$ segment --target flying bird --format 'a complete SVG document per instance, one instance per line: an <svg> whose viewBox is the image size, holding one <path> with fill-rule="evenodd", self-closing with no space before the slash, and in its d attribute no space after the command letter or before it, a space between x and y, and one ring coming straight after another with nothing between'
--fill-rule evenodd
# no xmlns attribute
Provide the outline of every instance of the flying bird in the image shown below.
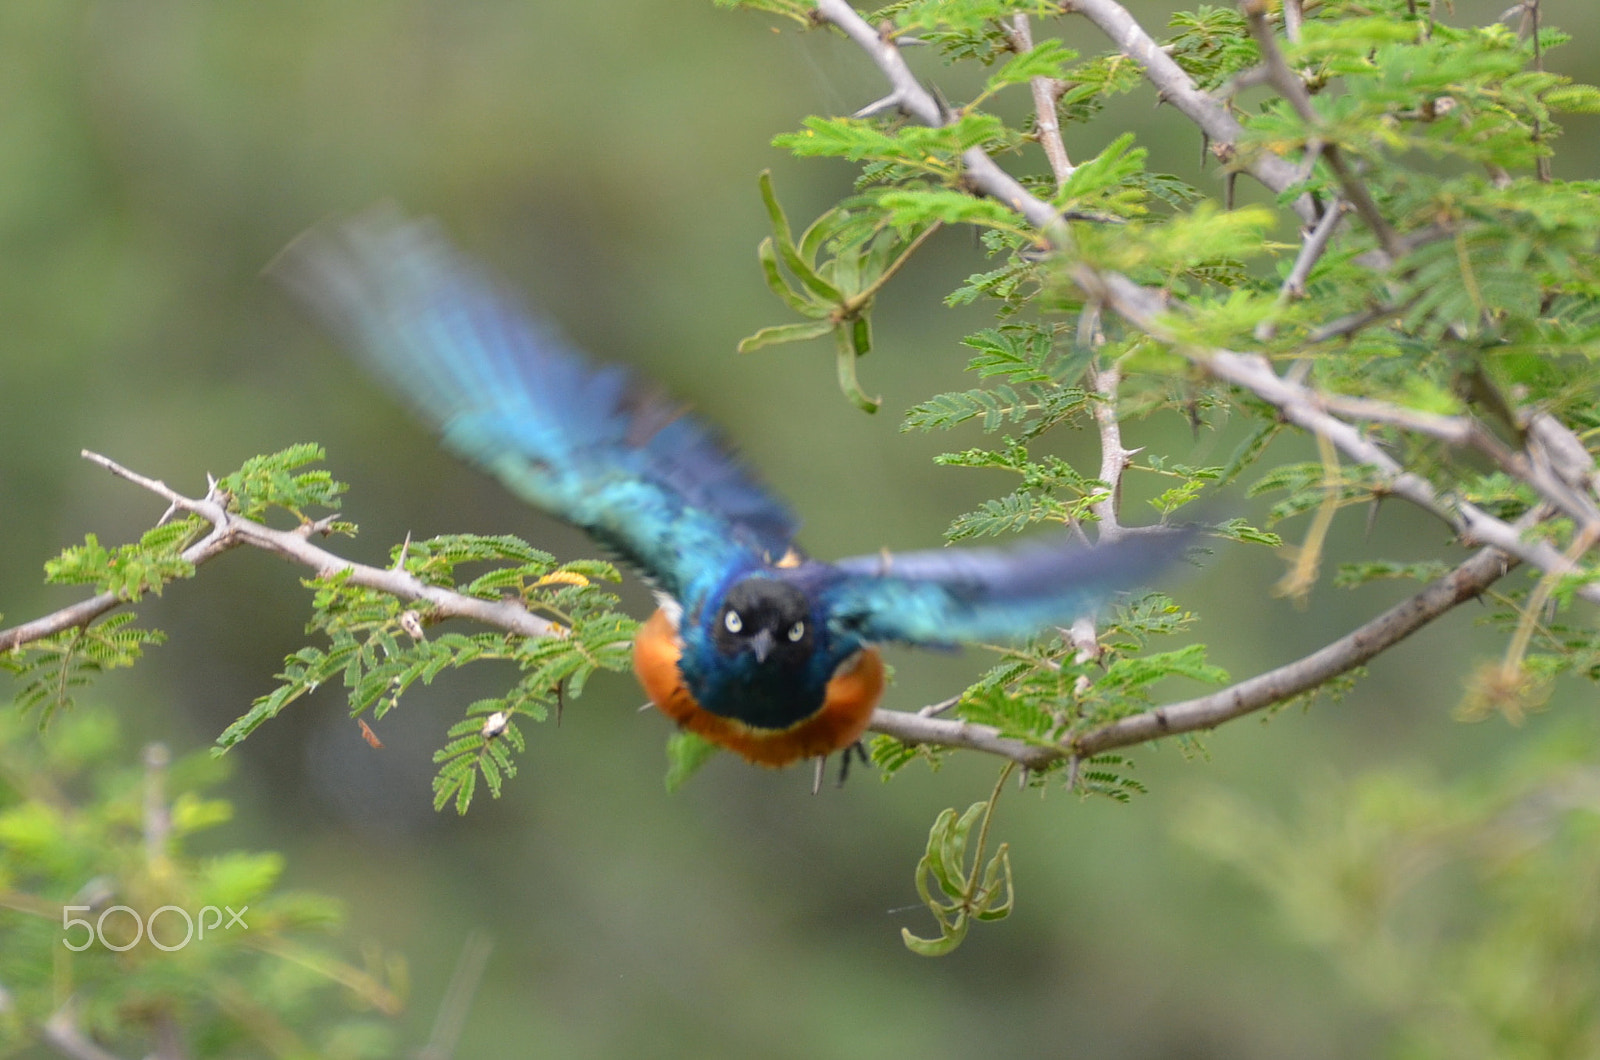
<svg viewBox="0 0 1600 1060"><path fill-rule="evenodd" d="M639 629L634 646L634 671L652 703L680 726L757 764L776 767L851 749L863 734L884 686L884 666L876 645L889 642L928 646L1015 639L1086 615L1113 593L1140 585L1184 550L1192 535L1184 530L1155 530L1092 548L1055 539L1004 549L944 549L896 555L883 552L831 562L809 558L796 547L797 519L704 424L642 386L624 368L591 362L449 242L438 224L381 208L301 235L281 256L273 270L359 352L363 362L440 430L446 448L494 475L518 498L580 527L639 571L655 591L660 607Z"/></svg>

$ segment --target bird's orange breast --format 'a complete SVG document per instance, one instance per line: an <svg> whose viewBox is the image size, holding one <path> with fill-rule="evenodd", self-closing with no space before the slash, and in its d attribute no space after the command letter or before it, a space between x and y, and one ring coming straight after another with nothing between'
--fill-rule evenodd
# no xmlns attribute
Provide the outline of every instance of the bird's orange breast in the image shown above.
<svg viewBox="0 0 1600 1060"><path fill-rule="evenodd" d="M779 768L802 759L829 755L854 745L865 730L884 686L884 667L879 653L869 646L840 666L826 687L824 702L816 713L784 729L765 729L703 710L685 686L678 667L681 651L676 631L665 612L658 610L641 626L635 639L633 662L636 676L654 705L683 728L736 753L753 763Z"/></svg>

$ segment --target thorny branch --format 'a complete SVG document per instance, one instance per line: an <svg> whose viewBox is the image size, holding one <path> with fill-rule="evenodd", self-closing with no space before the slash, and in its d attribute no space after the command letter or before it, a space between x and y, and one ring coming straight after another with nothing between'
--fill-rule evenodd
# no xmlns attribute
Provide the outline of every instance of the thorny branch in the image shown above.
<svg viewBox="0 0 1600 1060"><path fill-rule="evenodd" d="M487 601L427 584L402 569L383 569L349 561L310 542L311 535L328 531L328 521L308 522L291 531L280 531L242 517L228 509L226 496L213 483L205 498L187 498L160 482L132 471L103 456L85 450L83 457L169 501L172 510L194 513L212 525L212 530L199 542L181 553L195 567L241 544L276 554L313 569L325 577L349 570L349 583L385 592L403 600L424 602L440 617L463 617L523 635L537 637L561 634L561 627L511 601ZM114 593L104 593L9 630L0 630L0 652L78 626L82 626L128 602Z"/></svg>
<svg viewBox="0 0 1600 1060"><path fill-rule="evenodd" d="M874 713L872 730L905 741L971 749L1001 755L1035 770L1070 757L1086 757L1164 737L1207 730L1304 693L1358 667L1463 602L1475 598L1513 566L1500 551L1487 547L1413 596L1307 656L1208 695L1145 711L1067 738L1059 744L1038 744L1003 736L991 727L966 721L879 710Z"/></svg>
<svg viewBox="0 0 1600 1060"><path fill-rule="evenodd" d="M1168 307L1161 292L1140 286L1124 276L1069 261L1070 275L1091 301L1110 307L1135 327L1160 340L1171 342L1200 368L1220 380L1241 387L1279 408L1287 420L1310 432L1328 437L1346 456L1379 469L1387 478L1386 489L1446 521L1466 544L1489 544L1541 570L1566 573L1572 566L1559 550L1544 542L1528 542L1508 524L1460 498L1442 495L1425 477L1407 470L1356 427L1328 411L1320 394L1278 375L1263 356L1183 346L1162 321ZM1221 130L1232 143L1242 131L1234 120L1205 96L1206 107L1182 91L1193 84L1120 5L1108 0L1071 0L1067 7L1096 21L1130 56L1140 61L1164 95L1173 90L1190 104L1183 110L1209 134ZM943 125L948 114L909 70L893 37L876 31L846 0L817 0L818 16L844 31L866 51L889 80L900 109L926 124ZM1071 235L1051 206L1032 195L977 146L962 155L969 181L984 193L1007 204L1039 229L1057 250L1070 253ZM1566 485L1573 477L1543 474L1537 460L1527 459L1522 477L1555 507L1579 520L1581 530L1592 524L1593 501ZM1577 590L1583 598L1600 603L1600 584L1588 583ZM1262 181L1280 192L1294 182L1275 175ZM1586 451L1577 438L1563 439L1563 452ZM1547 416L1547 429L1570 436L1570 432ZM1592 460L1581 473L1584 482L1593 482ZM1405 252L1405 240L1397 240L1395 250Z"/></svg>
<svg viewBox="0 0 1600 1060"><path fill-rule="evenodd" d="M1184 70L1174 61L1117 0L1066 0L1064 11L1083 15L1111 39L1122 52L1139 64L1163 101L1170 104L1195 123L1210 142L1212 152L1223 162L1248 173L1270 190L1280 194L1304 179L1297 166L1284 158L1265 152L1239 153L1237 146L1244 130L1224 105L1199 88ZM1311 223L1319 216L1317 206L1308 195L1300 195L1291 206L1303 222Z"/></svg>
<svg viewBox="0 0 1600 1060"><path fill-rule="evenodd" d="M1262 54L1269 81L1291 104L1300 118L1311 128L1317 128L1319 121L1304 82L1289 68L1268 21L1266 0L1247 0L1242 6L1254 37ZM1320 153L1334 173L1346 197L1376 237L1391 260L1397 260L1403 251L1397 235L1382 215L1366 186L1354 174L1335 144L1322 144Z"/></svg>
<svg viewBox="0 0 1600 1060"><path fill-rule="evenodd" d="M1067 153L1062 139L1056 104L1065 86L1060 80L1038 75L1030 79L1030 89L1034 103L1037 138L1047 158L1058 189L1064 184L1074 168ZM1016 13L1005 26L1007 37L1015 51L1020 54L1030 51L1034 46L1029 16L1025 13Z"/></svg>
<svg viewBox="0 0 1600 1060"><path fill-rule="evenodd" d="M1185 346L1164 322L1168 306L1161 292L1141 287L1126 277L1068 261L1070 274L1094 307L1109 307L1138 329L1173 345L1199 368L1276 406L1285 419L1335 445L1346 457L1374 467L1384 476L1384 488L1446 521L1464 544L1491 545L1419 594L1310 656L1216 694L1150 711L1073 738L1070 747L1041 747L1005 738L986 726L936 716L877 711L872 729L904 740L981 749L1032 765L1209 727L1300 693L1354 667L1461 602L1476 596L1520 560L1554 576L1573 570L1573 560L1546 542L1524 540L1523 531L1556 511L1574 520L1583 541L1600 534L1600 476L1586 447L1566 426L1541 411L1526 417L1527 449L1515 452L1472 416L1435 416L1376 401L1326 395L1302 385L1297 371L1281 377L1264 356ZM1384 248L1373 264L1390 263L1438 234L1430 228L1400 237L1380 214L1366 187L1332 145L1312 145L1302 166L1268 153L1235 157L1243 130L1223 104L1201 90L1116 0L1065 0L1063 11L1085 15L1141 66L1160 95L1198 125L1218 155L1280 194L1303 181L1318 154L1328 161L1348 202ZM1535 488L1544 504L1513 526L1457 496L1442 493L1424 477L1405 468L1350 421L1384 423L1483 453L1509 474ZM894 88L888 100L919 121L942 126L949 116L910 73L891 34L878 34L846 0L817 0L819 18L843 30L869 54ZM1026 193L980 149L963 155L969 185L1015 209L1069 260L1073 242L1063 223L1047 204ZM1292 206L1309 228L1299 256L1281 291L1284 300L1298 295L1337 227L1343 206L1335 201L1322 209L1304 194ZM1304 85L1287 65L1269 29L1262 0L1244 0L1245 11L1266 60L1265 76L1310 124L1316 118ZM1105 418L1098 416L1104 460L1111 460L1111 440ZM1600 586L1590 583L1575 590L1583 598L1600 603ZM1297 6L1286 29L1295 37L1300 23ZM1013 24L1006 29L1013 44L1026 40ZM1114 494L1106 506L1114 517Z"/></svg>
<svg viewBox="0 0 1600 1060"><path fill-rule="evenodd" d="M1509 569L1509 561L1495 549L1486 549L1415 596L1310 656L1213 694L1148 711L1072 737L1062 743L1041 745L1003 736L992 727L940 716L955 700L913 712L876 709L869 730L913 744L928 744L990 752L1036 769L1070 757L1081 757L1170 735L1207 729L1310 689L1361 664L1461 602L1475 596ZM468 618L494 628L533 637L561 634L561 627L528 612L514 601L491 602L421 583L407 572L352 563L305 540L315 523L290 531L277 531L231 513L214 493L198 500L180 495L160 482L131 471L105 457L86 452L85 457L165 499L177 510L194 512L213 523L213 535L226 539L228 548L243 544L277 554L327 575L348 569L350 581L409 600L425 601L442 615ZM83 623L126 602L115 598L86 618L81 604L4 633L12 645L25 643L18 631L68 628L74 623L58 616L69 615Z"/></svg>

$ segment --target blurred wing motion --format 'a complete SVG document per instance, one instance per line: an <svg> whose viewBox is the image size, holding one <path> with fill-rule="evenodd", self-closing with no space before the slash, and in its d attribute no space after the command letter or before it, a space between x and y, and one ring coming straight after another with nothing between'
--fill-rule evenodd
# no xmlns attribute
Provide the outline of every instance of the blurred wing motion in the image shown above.
<svg viewBox="0 0 1600 1060"><path fill-rule="evenodd" d="M494 474L519 497L590 532L677 598L711 582L732 567L783 555L790 547L797 522L699 422L641 390L624 370L594 365L564 343L551 327L523 312L512 298L449 243L435 222L405 219L391 208L379 208L336 226L311 230L286 249L272 270L360 350L369 367L441 428L447 447Z"/></svg>
<svg viewBox="0 0 1600 1060"><path fill-rule="evenodd" d="M964 641L1003 641L1021 638L1090 613L1114 593L1139 587L1180 556L1196 537L1196 528L1142 531L1113 543L1088 548L1060 540L995 550L944 549L898 555L863 556L840 561L834 565L847 576L824 593L832 625L866 640L942 646Z"/></svg>

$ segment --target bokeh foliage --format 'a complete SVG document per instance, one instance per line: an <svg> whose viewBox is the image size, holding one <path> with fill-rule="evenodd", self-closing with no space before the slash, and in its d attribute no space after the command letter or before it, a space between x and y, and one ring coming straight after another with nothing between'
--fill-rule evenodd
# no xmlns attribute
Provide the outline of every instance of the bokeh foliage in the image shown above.
<svg viewBox="0 0 1600 1060"><path fill-rule="evenodd" d="M280 853L240 851L203 855L191 851L196 835L232 820L233 806L206 793L227 775L224 763L201 751L173 761L160 743L145 746L141 763L129 763L129 743L113 715L103 709L72 712L55 723L50 740L41 744L14 711L0 720L0 906L0 980L6 987L0 1023L0 1048L12 1056L54 1020L115 1049L145 1050L150 1042L186 1041L197 1055L299 1055L352 1059L393 1055L396 1038L390 1020L402 1008L408 979L403 959L373 949L352 961L328 943L344 921L344 906L335 898L281 887L285 859ZM60 1036L43 1031L45 1038L72 1056Z"/></svg>

